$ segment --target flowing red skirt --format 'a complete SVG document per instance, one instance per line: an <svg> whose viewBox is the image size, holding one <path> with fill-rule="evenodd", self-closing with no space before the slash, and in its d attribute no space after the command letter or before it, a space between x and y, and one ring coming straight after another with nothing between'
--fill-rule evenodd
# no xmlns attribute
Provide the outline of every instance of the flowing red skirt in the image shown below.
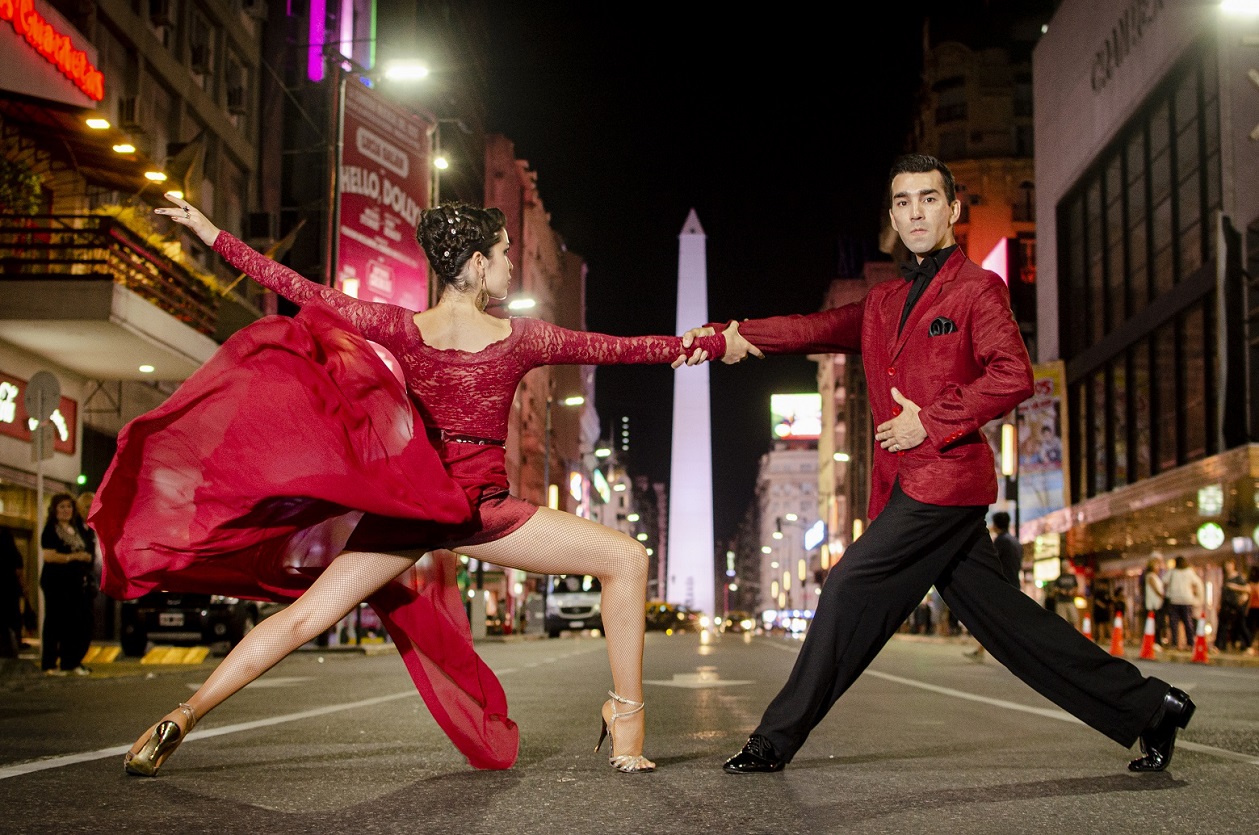
<svg viewBox="0 0 1259 835"><path fill-rule="evenodd" d="M117 452L96 494L88 522L98 535L103 555L102 590L116 599L132 599L154 589L219 594L282 602L297 598L344 548L359 519L366 514L464 527L472 514L464 491L450 479L401 383L349 323L323 305L306 305L296 318L269 316L236 333L160 407L128 423L119 435ZM502 685L475 652L450 553L437 550L368 599L394 641L415 684L437 722L475 768L508 768L517 759L518 729L509 718Z"/></svg>

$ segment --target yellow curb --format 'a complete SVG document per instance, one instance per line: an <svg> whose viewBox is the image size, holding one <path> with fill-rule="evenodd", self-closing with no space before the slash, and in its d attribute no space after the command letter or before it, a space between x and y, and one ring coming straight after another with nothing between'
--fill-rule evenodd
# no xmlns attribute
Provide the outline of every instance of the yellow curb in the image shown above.
<svg viewBox="0 0 1259 835"><path fill-rule="evenodd" d="M84 663L98 664L113 663L121 651L121 646L91 646L83 659Z"/></svg>
<svg viewBox="0 0 1259 835"><path fill-rule="evenodd" d="M209 654L209 648L204 646L183 647L167 646L155 646L141 659L140 664L186 664L190 665L202 663Z"/></svg>

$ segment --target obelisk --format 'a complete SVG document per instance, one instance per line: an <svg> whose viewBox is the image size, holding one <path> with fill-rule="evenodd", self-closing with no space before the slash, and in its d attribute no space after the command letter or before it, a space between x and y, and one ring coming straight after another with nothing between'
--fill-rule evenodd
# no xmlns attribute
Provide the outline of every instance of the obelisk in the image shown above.
<svg viewBox="0 0 1259 835"><path fill-rule="evenodd" d="M674 372L674 386L667 554L668 573L665 593L667 602L683 605L711 616L715 615L713 502L709 370L707 363L691 367L683 366ZM677 303L677 334L708 322L706 261L706 237L693 208L689 213L679 236Z"/></svg>

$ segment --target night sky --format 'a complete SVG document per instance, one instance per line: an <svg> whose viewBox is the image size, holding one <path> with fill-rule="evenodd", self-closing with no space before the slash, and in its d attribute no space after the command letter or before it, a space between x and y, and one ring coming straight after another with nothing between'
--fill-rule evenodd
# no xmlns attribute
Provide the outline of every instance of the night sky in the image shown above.
<svg viewBox="0 0 1259 835"><path fill-rule="evenodd" d="M488 130L506 135L535 172L544 207L569 248L587 262L587 325L590 330L622 335L675 332L678 234L693 207L707 235L709 317L723 319L817 311L831 279L852 275L864 259L884 259L877 247L887 168L905 147L916 109L921 67L922 17L917 3L862 6L859 24L840 4L823 13L815 6L764 4L746 16L685 13L679 3L665 16L651 15L642 5L516 3L496 12L490 34ZM770 447L769 393L816 390L816 365L803 357L773 357L730 366L715 364L711 370L716 535L728 539L752 499L758 458ZM598 369L595 402L607 438L626 414L631 420L630 470L668 483L673 371L666 366Z"/></svg>

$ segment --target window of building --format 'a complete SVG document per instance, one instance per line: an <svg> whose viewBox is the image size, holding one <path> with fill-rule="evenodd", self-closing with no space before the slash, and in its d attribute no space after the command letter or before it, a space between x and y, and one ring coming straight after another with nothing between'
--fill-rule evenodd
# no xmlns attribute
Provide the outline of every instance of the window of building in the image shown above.
<svg viewBox="0 0 1259 835"><path fill-rule="evenodd" d="M1212 217L1221 207L1220 135L1216 58L1213 41L1207 37L1190 50L1057 206L1061 297L1060 342L1068 370L1074 443L1072 453L1073 484L1082 499L1217 452L1215 402L1208 395L1215 379L1213 284L1202 279L1213 257ZM1156 319L1148 313L1157 300L1166 305L1174 298L1175 307ZM1180 283L1193 279L1196 293L1168 296Z"/></svg>

